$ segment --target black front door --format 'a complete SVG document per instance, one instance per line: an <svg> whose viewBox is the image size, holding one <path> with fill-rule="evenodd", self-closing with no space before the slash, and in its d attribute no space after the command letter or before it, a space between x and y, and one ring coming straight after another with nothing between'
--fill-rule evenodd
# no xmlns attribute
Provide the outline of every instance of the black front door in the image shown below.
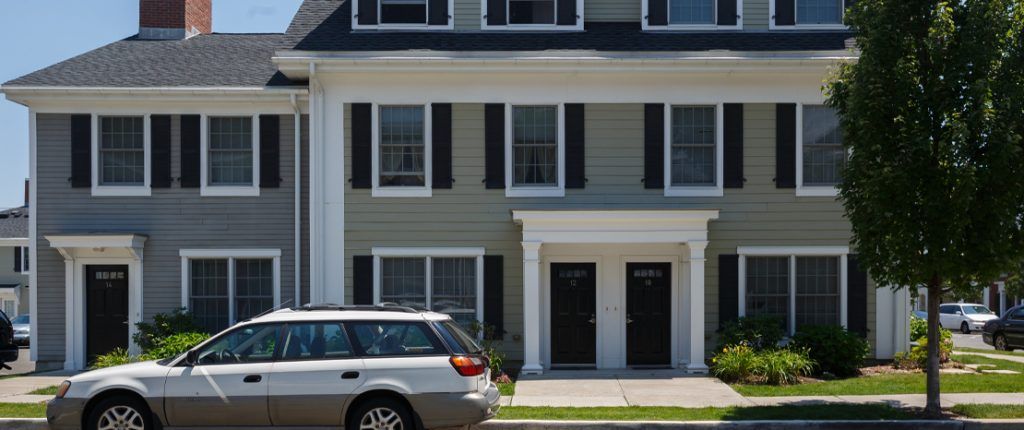
<svg viewBox="0 0 1024 430"><path fill-rule="evenodd" d="M627 364L631 366L664 366L671 365L671 263L627 263L626 267L627 277L626 281L627 295Z"/></svg>
<svg viewBox="0 0 1024 430"><path fill-rule="evenodd" d="M551 263L551 352L552 365L583 365L592 366L596 364L596 263Z"/></svg>
<svg viewBox="0 0 1024 430"><path fill-rule="evenodd" d="M91 363L96 356L108 353L117 348L127 348L129 327L128 318L128 267L123 265L113 266L103 266L89 265L86 270L86 344L87 360Z"/></svg>

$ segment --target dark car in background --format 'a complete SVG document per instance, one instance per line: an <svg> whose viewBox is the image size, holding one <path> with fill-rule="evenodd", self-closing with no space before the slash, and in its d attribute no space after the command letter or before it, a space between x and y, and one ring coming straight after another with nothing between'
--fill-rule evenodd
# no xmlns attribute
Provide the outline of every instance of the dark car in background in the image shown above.
<svg viewBox="0 0 1024 430"><path fill-rule="evenodd" d="M987 344L994 346L996 350L1007 351L1012 351L1016 349L1024 349L1024 306L1018 306L1006 311L1001 318L992 320L986 323L982 330L983 341Z"/></svg>
<svg viewBox="0 0 1024 430"><path fill-rule="evenodd" d="M5 363L17 361L19 354L19 349L14 340L14 331L12 322L4 312L0 311L0 367L9 369Z"/></svg>

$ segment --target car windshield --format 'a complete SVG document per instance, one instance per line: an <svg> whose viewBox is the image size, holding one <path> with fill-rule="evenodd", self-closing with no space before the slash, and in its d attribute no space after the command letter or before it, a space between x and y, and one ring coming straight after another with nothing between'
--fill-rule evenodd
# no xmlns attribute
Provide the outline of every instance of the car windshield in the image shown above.
<svg viewBox="0 0 1024 430"><path fill-rule="evenodd" d="M14 324L30 324L30 317L28 314L24 314L16 317L12 322Z"/></svg>
<svg viewBox="0 0 1024 430"><path fill-rule="evenodd" d="M991 310L985 306L975 305L968 306L963 306L964 312L967 314L992 314Z"/></svg>

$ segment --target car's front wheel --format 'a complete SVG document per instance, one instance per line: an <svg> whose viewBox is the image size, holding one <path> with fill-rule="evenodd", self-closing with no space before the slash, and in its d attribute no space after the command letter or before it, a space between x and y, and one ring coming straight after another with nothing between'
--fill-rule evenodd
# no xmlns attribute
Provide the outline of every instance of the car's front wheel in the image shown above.
<svg viewBox="0 0 1024 430"><path fill-rule="evenodd" d="M402 403L392 398L382 397L372 399L361 403L352 416L351 425L347 428L362 430L410 430L414 429L411 411Z"/></svg>
<svg viewBox="0 0 1024 430"><path fill-rule="evenodd" d="M993 344L996 350L1003 351L1012 351L1013 349L1009 347L1005 336L1001 334L997 334L994 338Z"/></svg>
<svg viewBox="0 0 1024 430"><path fill-rule="evenodd" d="M113 396L99 402L92 408L86 424L86 430L149 430L153 429L148 409L142 401L128 396Z"/></svg>
<svg viewBox="0 0 1024 430"><path fill-rule="evenodd" d="M963 334L970 334L970 328L967 322L962 322L960 329Z"/></svg>

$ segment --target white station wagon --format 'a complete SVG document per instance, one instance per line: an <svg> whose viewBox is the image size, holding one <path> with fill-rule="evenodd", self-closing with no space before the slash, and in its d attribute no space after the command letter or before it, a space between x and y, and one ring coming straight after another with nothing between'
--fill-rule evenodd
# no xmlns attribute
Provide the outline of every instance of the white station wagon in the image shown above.
<svg viewBox="0 0 1024 430"><path fill-rule="evenodd" d="M47 419L52 429L103 429L146 430L160 428L223 427L310 427L395 430L470 425L489 419L495 415L500 392L490 380L487 359L480 354L480 346L447 315L392 306L343 307L327 305L280 310L233 326L179 357L160 361L139 363L94 371L74 376L60 385L57 396L47 406Z"/></svg>

